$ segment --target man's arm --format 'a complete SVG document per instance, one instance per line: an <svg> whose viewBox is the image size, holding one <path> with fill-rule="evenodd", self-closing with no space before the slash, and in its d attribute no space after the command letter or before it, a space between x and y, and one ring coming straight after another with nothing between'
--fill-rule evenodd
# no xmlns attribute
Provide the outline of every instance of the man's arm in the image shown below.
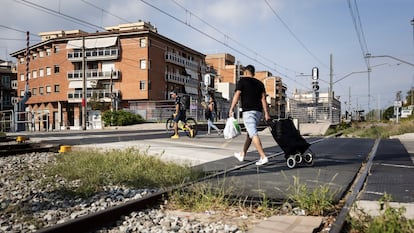
<svg viewBox="0 0 414 233"><path fill-rule="evenodd" d="M234 108L236 105L238 101L241 94L241 91L239 90L237 90L234 95L233 98L229 111L229 117L234 117Z"/></svg>
<svg viewBox="0 0 414 233"><path fill-rule="evenodd" d="M270 120L270 116L268 112L268 107L266 99L266 93L264 92L263 91L261 101L264 115L264 119L267 121Z"/></svg>

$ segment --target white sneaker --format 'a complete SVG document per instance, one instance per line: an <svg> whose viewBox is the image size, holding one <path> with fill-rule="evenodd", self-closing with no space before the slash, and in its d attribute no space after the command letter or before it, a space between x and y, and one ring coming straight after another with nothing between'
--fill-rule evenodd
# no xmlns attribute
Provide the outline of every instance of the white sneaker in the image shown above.
<svg viewBox="0 0 414 233"><path fill-rule="evenodd" d="M241 156L241 153L234 153L234 157L236 157L241 163L244 159L244 156Z"/></svg>
<svg viewBox="0 0 414 233"><path fill-rule="evenodd" d="M263 165L267 163L268 163L268 158L266 157L263 159L259 159L256 163L257 166Z"/></svg>

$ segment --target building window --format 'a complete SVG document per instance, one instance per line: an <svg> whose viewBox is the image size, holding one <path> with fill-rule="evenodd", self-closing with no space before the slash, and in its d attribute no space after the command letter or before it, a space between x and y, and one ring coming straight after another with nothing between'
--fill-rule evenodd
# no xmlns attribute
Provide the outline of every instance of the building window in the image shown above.
<svg viewBox="0 0 414 233"><path fill-rule="evenodd" d="M25 57L24 59L23 57L19 59L20 64L23 64L25 61Z"/></svg>
<svg viewBox="0 0 414 233"><path fill-rule="evenodd" d="M51 75L51 68L50 67L46 67L46 75L49 76Z"/></svg>
<svg viewBox="0 0 414 233"><path fill-rule="evenodd" d="M51 54L51 49L49 48L47 49L46 50L46 56L50 56Z"/></svg>
<svg viewBox="0 0 414 233"><path fill-rule="evenodd" d="M54 92L60 92L60 85L59 84L55 84L54 87Z"/></svg>
<svg viewBox="0 0 414 233"><path fill-rule="evenodd" d="M60 50L59 46L55 45L54 48L54 53L58 53Z"/></svg>
<svg viewBox="0 0 414 233"><path fill-rule="evenodd" d="M146 39L145 38L141 38L139 42L140 42L140 47L142 48L146 47Z"/></svg>
<svg viewBox="0 0 414 233"><path fill-rule="evenodd" d="M25 81L25 75L24 74L20 74L20 81Z"/></svg>
<svg viewBox="0 0 414 233"><path fill-rule="evenodd" d="M37 53L33 53L35 54L32 54L33 60L36 60L37 58Z"/></svg>
<svg viewBox="0 0 414 233"><path fill-rule="evenodd" d="M42 68L43 69L39 69L39 77L43 77L44 75L44 69Z"/></svg>
<svg viewBox="0 0 414 233"><path fill-rule="evenodd" d="M51 86L49 85L47 85L46 88L46 93L49 94L52 92Z"/></svg>
<svg viewBox="0 0 414 233"><path fill-rule="evenodd" d="M147 68L147 64L145 59L141 59L140 62L140 69L146 69Z"/></svg>
<svg viewBox="0 0 414 233"><path fill-rule="evenodd" d="M39 95L43 95L44 93L44 87L39 87Z"/></svg>
<svg viewBox="0 0 414 233"><path fill-rule="evenodd" d="M10 88L11 81L10 76L3 76L1 82L2 86L8 88Z"/></svg>
<svg viewBox="0 0 414 233"><path fill-rule="evenodd" d="M39 57L42 58L44 57L44 51L40 51L39 53Z"/></svg>
<svg viewBox="0 0 414 233"><path fill-rule="evenodd" d="M54 68L54 73L59 73L60 71L60 69L58 65L55 65Z"/></svg>
<svg viewBox="0 0 414 233"><path fill-rule="evenodd" d="M32 76L33 78L37 78L37 71L35 70L32 71Z"/></svg>
<svg viewBox="0 0 414 233"><path fill-rule="evenodd" d="M37 94L37 88L32 88L32 96L38 95Z"/></svg>
<svg viewBox="0 0 414 233"><path fill-rule="evenodd" d="M145 90L146 89L145 85L146 87L146 82L143 80L141 80L140 83L140 90Z"/></svg>
<svg viewBox="0 0 414 233"><path fill-rule="evenodd" d="M24 97L25 92L26 91L22 90L20 92L20 97Z"/></svg>

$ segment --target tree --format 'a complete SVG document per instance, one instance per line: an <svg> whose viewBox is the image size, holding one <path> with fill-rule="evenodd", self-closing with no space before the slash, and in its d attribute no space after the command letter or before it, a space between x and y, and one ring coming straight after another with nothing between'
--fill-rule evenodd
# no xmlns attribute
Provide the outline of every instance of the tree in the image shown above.
<svg viewBox="0 0 414 233"><path fill-rule="evenodd" d="M413 97L414 87L411 87L411 90L408 91L406 96L406 100L405 103L407 103L403 106L407 106L412 105L414 104L413 102L414 96Z"/></svg>
<svg viewBox="0 0 414 233"><path fill-rule="evenodd" d="M391 106L389 107L384 111L383 115L383 119L388 120L389 120L394 117L394 108L395 107Z"/></svg>

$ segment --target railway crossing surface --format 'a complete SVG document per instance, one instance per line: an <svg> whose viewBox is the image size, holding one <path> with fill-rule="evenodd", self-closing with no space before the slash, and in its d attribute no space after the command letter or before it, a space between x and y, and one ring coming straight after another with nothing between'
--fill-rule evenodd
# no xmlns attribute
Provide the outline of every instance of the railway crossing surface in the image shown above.
<svg viewBox="0 0 414 233"><path fill-rule="evenodd" d="M183 135L177 140L170 139L169 133L165 132L164 124L144 124L142 125L93 131L30 133L15 133L15 135L23 134L35 142L55 143L69 145L74 148L119 149L134 147L147 150L149 154L153 154L167 160L172 160L191 165L210 173L226 170L229 171L223 179L237 188L235 192L242 196L254 197L260 200L264 195L269 199L285 201L287 193L297 179L310 188L326 185L335 192L335 199L338 200L346 194L350 185L356 177L361 167L362 163L366 161L376 140L370 139L344 138L322 138L312 137L306 138L308 142L313 143L310 148L316 153L313 166L302 165L291 169L287 168L284 157L281 150L273 139L268 129L263 130L260 134L265 151L269 158L269 163L259 167L254 164L259 157L252 145L244 162L240 162L232 155L241 149L244 142L245 133L233 139L226 140L217 135L208 135L204 132L200 132L196 138L189 138ZM380 140L365 186L358 196L358 206L375 215L379 208L378 200L386 193L391 195L394 206L406 206L408 217L414 218L414 166L413 162L414 152L414 134L406 134L396 138ZM295 216L273 216L262 222L248 232L286 232L309 233L321 223L321 217Z"/></svg>

